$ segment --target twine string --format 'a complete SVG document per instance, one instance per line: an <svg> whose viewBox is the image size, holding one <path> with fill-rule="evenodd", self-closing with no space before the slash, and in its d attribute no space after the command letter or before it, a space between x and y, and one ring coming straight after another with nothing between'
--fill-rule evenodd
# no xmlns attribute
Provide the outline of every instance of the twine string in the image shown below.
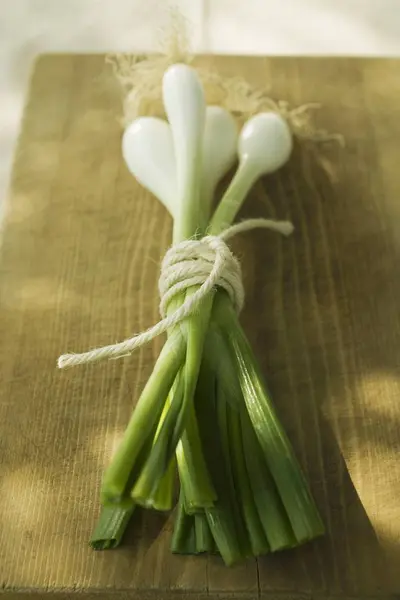
<svg viewBox="0 0 400 600"><path fill-rule="evenodd" d="M58 367L62 369L78 365L124 356L143 346L196 312L204 299L219 287L225 289L238 313L242 310L245 298L240 264L227 245L226 241L240 233L259 228L270 229L287 236L293 232L293 226L290 222L261 219L249 219L230 227L217 236L209 235L198 240L190 239L173 246L166 252L162 262L159 283L161 321L148 329L122 342L98 348L79 354L71 353L60 356L58 360ZM175 311L168 313L168 307L173 298L195 286L199 286L194 293L186 296L185 300Z"/></svg>

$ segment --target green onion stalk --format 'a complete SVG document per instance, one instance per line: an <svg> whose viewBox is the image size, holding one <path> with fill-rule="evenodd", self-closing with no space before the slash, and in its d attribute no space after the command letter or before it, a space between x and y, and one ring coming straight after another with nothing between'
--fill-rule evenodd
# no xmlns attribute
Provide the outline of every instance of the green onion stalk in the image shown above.
<svg viewBox="0 0 400 600"><path fill-rule="evenodd" d="M175 503L176 467L179 475L179 489L171 547L173 553L219 553L228 566L249 557L294 547L323 534L324 527L303 474L280 422L256 360L240 322L231 295L217 284L184 319L169 328L166 342L133 412L122 440L103 476L101 491L101 515L90 543L94 549L112 548L119 544L136 506L164 511L172 510ZM222 237L233 224L246 196L256 179L279 168L289 157L292 145L290 130L281 116L271 113L256 115L246 123L238 138L232 117L222 109L206 107L202 88L194 70L184 65L173 65L163 76L163 101L169 123L153 118L140 119L125 132L123 150L127 165L143 184L160 198L174 218L173 246L188 240L201 240L206 236ZM239 166L229 186L213 213L212 200L216 183L232 164L235 154L239 156ZM169 299L167 313L169 317L194 297L203 283L194 281ZM155 163L158 171L150 172Z"/></svg>

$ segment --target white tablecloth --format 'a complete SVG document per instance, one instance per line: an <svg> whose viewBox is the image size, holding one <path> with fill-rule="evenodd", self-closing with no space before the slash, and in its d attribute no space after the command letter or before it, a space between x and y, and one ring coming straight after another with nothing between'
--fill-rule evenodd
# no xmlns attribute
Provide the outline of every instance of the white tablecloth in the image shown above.
<svg viewBox="0 0 400 600"><path fill-rule="evenodd" d="M194 50L218 53L250 54L329 55L349 55L400 56L400 0L175 0L174 4L188 17ZM14 145L18 132L27 82L33 59L38 53L53 51L148 51L156 49L160 28L168 21L167 0L1 0L0 5L0 201L4 198L9 176Z"/></svg>

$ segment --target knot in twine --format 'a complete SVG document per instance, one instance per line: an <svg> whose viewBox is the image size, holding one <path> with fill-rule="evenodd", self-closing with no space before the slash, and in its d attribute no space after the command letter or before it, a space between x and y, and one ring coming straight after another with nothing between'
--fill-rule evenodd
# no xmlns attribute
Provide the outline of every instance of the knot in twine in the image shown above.
<svg viewBox="0 0 400 600"><path fill-rule="evenodd" d="M264 228L276 231L287 236L293 232L293 226L290 222L261 219L249 219L228 228L217 236L210 235L198 240L190 239L173 246L167 251L162 262L159 284L161 320L154 326L139 334L122 342L95 349L81 354L65 354L59 357L57 366L61 369L106 359L117 358L128 355L136 349L146 344L195 313L203 300L219 287L226 290L236 311L240 313L243 307L245 298L240 263L227 246L226 240L242 232L257 228ZM195 286L199 286L192 294L188 294L183 302L175 311L168 313L168 308L173 298Z"/></svg>

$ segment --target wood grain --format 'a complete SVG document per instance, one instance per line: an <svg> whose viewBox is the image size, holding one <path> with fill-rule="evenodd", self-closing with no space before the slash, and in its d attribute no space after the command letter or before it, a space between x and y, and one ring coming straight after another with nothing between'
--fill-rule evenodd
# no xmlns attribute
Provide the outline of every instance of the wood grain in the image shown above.
<svg viewBox="0 0 400 600"><path fill-rule="evenodd" d="M400 468L398 458L400 435L400 320L398 302L400 295L400 172L398 168L400 62L387 60L216 58L220 71L245 75L261 85L270 84L273 95L297 103L320 101L319 124L346 135L347 146L298 144L290 164L277 175L256 184L243 215L274 216L293 219L297 231L290 241L257 231L234 244L244 264L248 297L242 320L258 356L280 414L308 478L328 530L327 537L302 548L226 569L217 558L176 557L169 552L171 521L163 516L137 512L123 547L111 553L93 553L86 544L97 516L100 478L159 351L162 340L124 360L61 372L55 369L56 356L65 351L78 351L119 340L154 323L157 317L157 281L159 260L170 240L170 221L160 204L137 185L122 164L119 90L102 56L44 56L36 64L15 161L11 190L3 231L0 264L0 582L4 597L28 597L56 592L60 600L86 591L85 598L157 598L256 597L301 600L337 598L389 598L400 594Z"/></svg>

